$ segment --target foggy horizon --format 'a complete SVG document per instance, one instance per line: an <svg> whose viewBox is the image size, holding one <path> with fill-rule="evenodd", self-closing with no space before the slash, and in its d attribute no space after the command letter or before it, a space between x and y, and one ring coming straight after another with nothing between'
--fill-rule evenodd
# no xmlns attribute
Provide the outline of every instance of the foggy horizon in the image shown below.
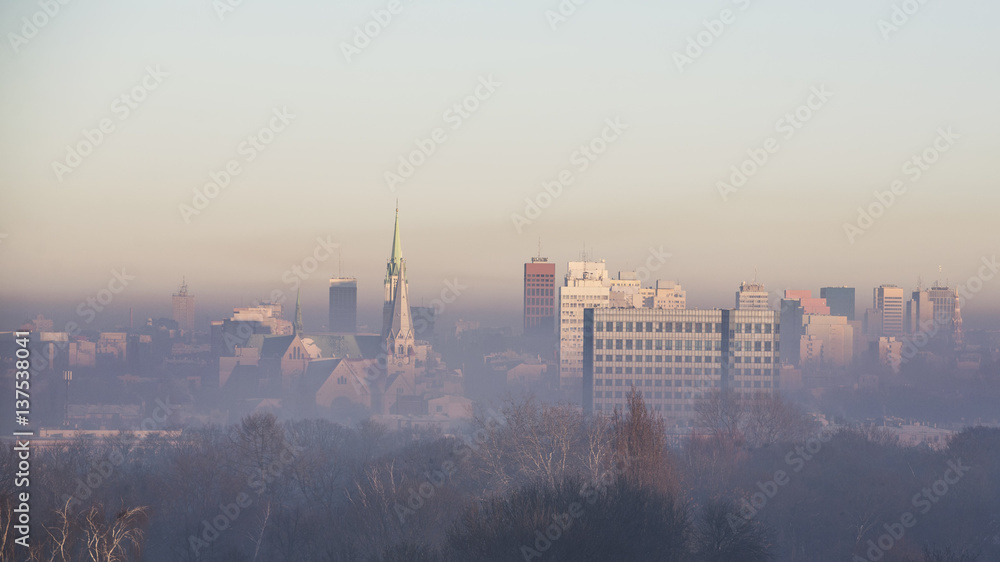
<svg viewBox="0 0 1000 562"><path fill-rule="evenodd" d="M907 0L646 2L638 0L372 0L325 2L321 0L19 0L0 5L0 351L0 561L236 562L997 562L1000 558L1000 203L995 159L1000 152L1000 2Z"/></svg>

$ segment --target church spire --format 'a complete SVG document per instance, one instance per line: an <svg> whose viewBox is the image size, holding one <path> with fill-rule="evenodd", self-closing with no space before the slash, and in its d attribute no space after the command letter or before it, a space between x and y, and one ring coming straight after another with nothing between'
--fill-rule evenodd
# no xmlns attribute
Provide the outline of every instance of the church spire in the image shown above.
<svg viewBox="0 0 1000 562"><path fill-rule="evenodd" d="M293 328L293 334L301 336L303 331L301 308L300 299L300 291L298 289L296 299L295 318Z"/></svg>
<svg viewBox="0 0 1000 562"><path fill-rule="evenodd" d="M400 235L398 201L397 204L395 217L393 241L391 256L387 268L387 282L391 276L399 275L400 264L402 259L402 251Z"/></svg>
<svg viewBox="0 0 1000 562"><path fill-rule="evenodd" d="M387 344L391 346L393 351L390 355L407 355L412 349L414 338L413 327L410 308L408 303L407 288L405 277L405 262L400 262L399 276L393 301L393 309L391 327L389 331Z"/></svg>

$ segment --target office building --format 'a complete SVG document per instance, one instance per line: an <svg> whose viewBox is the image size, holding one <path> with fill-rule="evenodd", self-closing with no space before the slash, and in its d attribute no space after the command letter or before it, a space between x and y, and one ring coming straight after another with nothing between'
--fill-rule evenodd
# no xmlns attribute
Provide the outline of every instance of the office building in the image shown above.
<svg viewBox="0 0 1000 562"><path fill-rule="evenodd" d="M735 305L737 310L769 310L768 295L764 285L756 282L742 282L736 295L736 301Z"/></svg>
<svg viewBox="0 0 1000 562"><path fill-rule="evenodd" d="M583 375L583 316L585 308L608 308L610 301L611 283L604 260L592 261L568 262L564 285L559 288L559 339L560 384L575 384Z"/></svg>
<svg viewBox="0 0 1000 562"><path fill-rule="evenodd" d="M842 367L849 366L853 360L853 353L854 339L853 327L845 316L837 316L813 314L806 314L803 319L803 333L801 337L805 338L800 345L802 350L801 363L806 364L823 365L833 367ZM808 354L805 350L807 341L813 348Z"/></svg>
<svg viewBox="0 0 1000 562"><path fill-rule="evenodd" d="M784 299L794 300L798 300L800 305L803 309L804 314L830 315L830 309L823 297L818 298L812 297L811 290L786 290L784 294Z"/></svg>
<svg viewBox="0 0 1000 562"><path fill-rule="evenodd" d="M193 332L195 324L195 301L193 295L188 294L188 289L186 281L182 280L182 284L179 291L172 296L173 318L178 324L178 326L182 331L189 332Z"/></svg>
<svg viewBox="0 0 1000 562"><path fill-rule="evenodd" d="M848 287L825 287L820 289L820 295L825 301L830 310L830 315L837 316L844 316L850 321L854 321L856 311L855 306L855 289Z"/></svg>
<svg viewBox="0 0 1000 562"><path fill-rule="evenodd" d="M680 284L671 281L661 280L657 280L653 289L652 302L647 301L643 303L645 308L651 308L673 310L682 310L686 308L686 293Z"/></svg>
<svg viewBox="0 0 1000 562"><path fill-rule="evenodd" d="M927 291L932 306L934 322L938 325L940 337L951 340L950 343L956 347L960 347L963 342L962 320L960 308L960 301L957 289L935 285Z"/></svg>
<svg viewBox="0 0 1000 562"><path fill-rule="evenodd" d="M357 328L357 278L330 278L329 283L329 331L337 333L355 333Z"/></svg>
<svg viewBox="0 0 1000 562"><path fill-rule="evenodd" d="M873 307L866 316L866 332L871 338L886 337L900 338L905 332L905 317L904 290L894 285L883 285L873 290Z"/></svg>
<svg viewBox="0 0 1000 562"><path fill-rule="evenodd" d="M779 313L774 311L730 310L683 310L590 308L583 314L583 404L585 412L610 413L616 407L624 407L628 391L633 387L642 392L646 404L662 415L671 429L690 428L693 424L696 404L716 391L727 391L745 395L776 392L779 379Z"/></svg>
<svg viewBox="0 0 1000 562"><path fill-rule="evenodd" d="M780 349L780 360L783 365L798 366L802 355L800 347L804 333L803 327L805 312L798 299L785 298L780 301L781 344Z"/></svg>
<svg viewBox="0 0 1000 562"><path fill-rule="evenodd" d="M524 263L523 284L523 325L525 334L539 336L543 335L552 336L555 332L556 298L555 263L550 263L546 257L533 257L530 263Z"/></svg>

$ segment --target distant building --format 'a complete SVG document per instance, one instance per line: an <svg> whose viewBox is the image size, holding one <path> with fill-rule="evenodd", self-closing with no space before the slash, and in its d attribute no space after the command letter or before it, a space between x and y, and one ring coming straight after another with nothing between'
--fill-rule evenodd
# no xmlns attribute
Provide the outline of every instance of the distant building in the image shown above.
<svg viewBox="0 0 1000 562"><path fill-rule="evenodd" d="M555 331L556 292L555 277L555 264L550 262L544 257L533 257L530 263L524 263L523 288L523 314L524 334L529 335L544 335L551 336Z"/></svg>
<svg viewBox="0 0 1000 562"><path fill-rule="evenodd" d="M716 391L726 390L741 395L776 392L779 384L779 315L777 311L715 310L602 309L594 308L584 312L583 404L585 412L610 413L617 407L623 407L631 387L641 391L647 406L662 415L670 428L691 428L693 423L696 405Z"/></svg>
<svg viewBox="0 0 1000 562"><path fill-rule="evenodd" d="M884 366L890 367L895 372L899 373L902 362L902 353L903 343L901 339L894 337L881 337L876 341L871 342L871 350L877 358L877 361Z"/></svg>
<svg viewBox="0 0 1000 562"><path fill-rule="evenodd" d="M646 295L653 296L648 291L644 292L641 286L641 282L638 277L637 273L633 271L628 272L620 271L617 278L613 278L609 280L610 285L609 308L643 308Z"/></svg>
<svg viewBox="0 0 1000 562"><path fill-rule="evenodd" d="M763 284L755 282L750 283L746 282L742 282L736 295L736 310L769 310L769 302L768 294Z"/></svg>
<svg viewBox="0 0 1000 562"><path fill-rule="evenodd" d="M412 313L415 337L418 340L427 341L431 341L435 333L436 319L436 309L432 306L427 307L421 306L411 306L410 308Z"/></svg>
<svg viewBox="0 0 1000 562"><path fill-rule="evenodd" d="M934 311L927 291L918 290L911 293L911 299L906 302L905 315L906 332L912 334L926 330L932 329L932 324L934 320Z"/></svg>
<svg viewBox="0 0 1000 562"><path fill-rule="evenodd" d="M329 283L329 331L337 333L355 333L357 329L357 278L330 278Z"/></svg>
<svg viewBox="0 0 1000 562"><path fill-rule="evenodd" d="M195 324L195 303L194 296L188 294L188 288L185 281L182 280L182 284L178 292L172 296L173 315L173 319L177 322L180 329L187 332L193 332Z"/></svg>
<svg viewBox="0 0 1000 562"><path fill-rule="evenodd" d="M798 366L802 357L801 346L804 333L803 325L804 321L804 310L798 299L785 298L780 301L780 317L781 329L780 338L781 342L780 353L781 363L792 366Z"/></svg>
<svg viewBox="0 0 1000 562"><path fill-rule="evenodd" d="M904 290L894 285L883 285L873 290L873 308L875 315L874 321L881 329L876 331L869 329L868 333L870 337L901 337L905 333L904 318L905 320Z"/></svg>
<svg viewBox="0 0 1000 562"><path fill-rule="evenodd" d="M853 360L853 354L854 338L853 327L844 316L837 316L813 314L804 316L803 337L810 338L810 342L819 342L822 346L818 359L819 364L836 367L844 367L850 365ZM802 354L802 361L806 362L806 353ZM810 360L817 359L810 356Z"/></svg>
<svg viewBox="0 0 1000 562"><path fill-rule="evenodd" d="M949 338L955 347L960 347L963 342L962 320L960 308L960 300L957 290L935 285L927 291L929 299L932 305L934 322L940 327L942 337Z"/></svg>
<svg viewBox="0 0 1000 562"><path fill-rule="evenodd" d="M784 294L784 299L793 299L798 300L803 309L804 314L831 315L830 309L823 297L818 298L812 297L811 290L786 290Z"/></svg>
<svg viewBox="0 0 1000 562"><path fill-rule="evenodd" d="M686 308L686 294L681 285L674 282L662 280L657 280L653 292L652 303L644 303L644 307L649 308L672 310L682 310Z"/></svg>
<svg viewBox="0 0 1000 562"><path fill-rule="evenodd" d="M564 280L564 285L559 288L559 362L560 384L567 384L580 380L583 375L583 331L584 309L589 308L607 308L610 302L611 284L605 261L591 261L569 262Z"/></svg>
<svg viewBox="0 0 1000 562"><path fill-rule="evenodd" d="M856 312L855 305L855 289L850 287L825 287L820 289L820 296L825 299L826 303L830 309L830 315L837 316L844 316L850 321L854 321Z"/></svg>

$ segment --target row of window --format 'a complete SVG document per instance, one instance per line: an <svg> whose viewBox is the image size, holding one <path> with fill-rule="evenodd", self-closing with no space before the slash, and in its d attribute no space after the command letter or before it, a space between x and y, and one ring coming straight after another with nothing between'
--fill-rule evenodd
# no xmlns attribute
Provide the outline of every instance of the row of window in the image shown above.
<svg viewBox="0 0 1000 562"><path fill-rule="evenodd" d="M647 340L596 339L593 346L598 350L606 349L629 350L677 350L712 351L722 351L722 341L720 340L698 340ZM758 351L769 352L773 350L778 352L778 342L766 341L733 341L731 347L732 351Z"/></svg>
<svg viewBox="0 0 1000 562"><path fill-rule="evenodd" d="M609 367L596 366L593 374L650 374L660 375L664 374L671 375L721 375L721 368L685 367ZM730 370L731 374L738 376L771 376L778 373L776 369L768 368L735 368ZM563 360L563 363L569 363L569 360Z"/></svg>
<svg viewBox="0 0 1000 562"><path fill-rule="evenodd" d="M702 392L680 391L641 391L642 397L647 400L657 399L662 400L699 400L707 397ZM597 390L594 394L595 399L625 398L629 391L603 391ZM743 388L753 388L758 389L771 388L771 381L743 381ZM734 385L739 386L738 382Z"/></svg>
<svg viewBox="0 0 1000 562"><path fill-rule="evenodd" d="M690 387L707 387L714 386L718 387L720 383L718 380L714 381L691 380L691 379L684 380L676 379L665 380L659 379L647 379L633 380L627 379L623 381L622 379L595 379L595 386L612 386L612 382L616 386L634 387L649 386L654 386L658 387L663 386L669 387L673 385L679 387L683 386Z"/></svg>
<svg viewBox="0 0 1000 562"><path fill-rule="evenodd" d="M601 355L599 354L594 356L594 362L646 362L707 363L722 363L722 356L695 356L627 355ZM749 357L737 356L734 361L736 363L762 363L769 364L773 361L771 356L757 357Z"/></svg>
<svg viewBox="0 0 1000 562"><path fill-rule="evenodd" d="M722 323L702 322L638 322L626 321L622 322L612 321L597 321L595 325L595 332L661 332L670 333L674 332L693 333L723 333ZM737 333L745 333L770 334L773 330L776 334L779 329L778 324L766 323L735 323L733 331Z"/></svg>
<svg viewBox="0 0 1000 562"><path fill-rule="evenodd" d="M530 288L530 287L526 289L527 296L554 296L554 290L549 288Z"/></svg>

